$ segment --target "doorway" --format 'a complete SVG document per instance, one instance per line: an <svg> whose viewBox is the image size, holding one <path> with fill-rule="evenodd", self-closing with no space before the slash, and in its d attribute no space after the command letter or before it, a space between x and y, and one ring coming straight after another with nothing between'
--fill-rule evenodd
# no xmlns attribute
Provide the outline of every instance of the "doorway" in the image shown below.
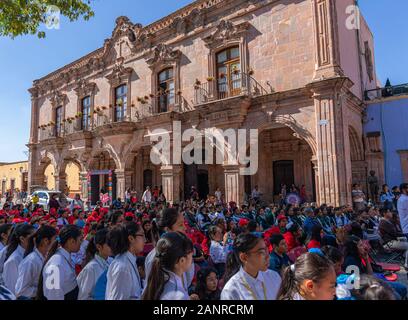
<svg viewBox="0 0 408 320"><path fill-rule="evenodd" d="M200 199L207 199L208 193L209 195L209 186L208 171L204 170L199 170L197 176L197 184L198 192Z"/></svg>
<svg viewBox="0 0 408 320"><path fill-rule="evenodd" d="M274 195L279 195L281 191L281 184L285 184L289 189L292 184L294 184L294 161L292 160L285 160L281 161L275 161L273 164L274 187Z"/></svg>

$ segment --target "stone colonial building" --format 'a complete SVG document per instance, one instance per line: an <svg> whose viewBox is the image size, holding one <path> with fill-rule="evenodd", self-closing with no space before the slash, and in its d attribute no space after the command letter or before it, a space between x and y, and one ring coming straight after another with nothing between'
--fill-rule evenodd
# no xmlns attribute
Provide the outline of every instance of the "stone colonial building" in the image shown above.
<svg viewBox="0 0 408 320"><path fill-rule="evenodd" d="M80 168L82 194L94 203L98 198L100 189L108 190L114 196L123 198L127 187L142 192L145 186L162 186L167 199L172 202L182 200L192 185L197 186L202 196L214 192L218 186L228 200L242 201L245 192L257 185L264 198L270 201L280 192L280 183L305 185L309 201L338 205L351 203L351 187L354 182L365 184L368 169L363 139L364 91L376 88L377 82L374 64L373 37L362 16L353 17L361 28L348 28L348 7L355 4L354 0L199 0L147 26L132 23L127 17L119 17L111 36L101 48L34 82L30 92L32 96L29 185L38 185L44 181L44 171L49 164L53 164L56 188L65 185L65 167L72 162ZM239 175L240 165L182 165L170 163L161 166L153 165L150 160L151 144L149 134L160 127L172 133L173 121L181 121L182 128L259 129L259 170L252 176Z"/></svg>

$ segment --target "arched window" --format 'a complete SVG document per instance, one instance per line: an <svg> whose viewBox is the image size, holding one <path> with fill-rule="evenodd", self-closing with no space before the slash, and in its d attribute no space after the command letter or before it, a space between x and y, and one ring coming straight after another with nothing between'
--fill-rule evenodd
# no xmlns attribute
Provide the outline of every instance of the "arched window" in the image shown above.
<svg viewBox="0 0 408 320"><path fill-rule="evenodd" d="M168 68L159 73L158 78L159 95L158 104L158 111L159 113L168 111L170 106L175 105L175 88L174 73L173 68Z"/></svg>
<svg viewBox="0 0 408 320"><path fill-rule="evenodd" d="M115 89L115 108L114 121L116 122L120 122L125 120L126 113L127 109L127 85L121 85Z"/></svg>
<svg viewBox="0 0 408 320"><path fill-rule="evenodd" d="M82 117L81 124L81 129L85 131L89 130L90 126L90 119L89 114L90 116L91 99L90 96L88 96L82 99L81 108Z"/></svg>
<svg viewBox="0 0 408 320"><path fill-rule="evenodd" d="M241 80L241 68L240 59L239 46L234 46L220 52L216 55L217 67L218 91L219 99L222 99L241 94L241 89L242 85Z"/></svg>

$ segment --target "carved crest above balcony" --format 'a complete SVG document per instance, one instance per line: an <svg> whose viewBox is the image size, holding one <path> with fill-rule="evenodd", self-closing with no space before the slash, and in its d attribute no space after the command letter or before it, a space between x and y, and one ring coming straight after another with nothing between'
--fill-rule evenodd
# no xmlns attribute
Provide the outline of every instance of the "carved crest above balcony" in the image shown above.
<svg viewBox="0 0 408 320"><path fill-rule="evenodd" d="M66 94L63 94L55 90L50 98L51 103L53 107L63 106L64 105L68 102L68 98Z"/></svg>
<svg viewBox="0 0 408 320"><path fill-rule="evenodd" d="M181 51L179 50L174 50L170 47L164 44L160 44L154 48L150 56L146 61L150 68L154 69L156 65L161 64L173 64L179 62L179 61L181 57Z"/></svg>
<svg viewBox="0 0 408 320"><path fill-rule="evenodd" d="M78 96L81 97L82 97L95 94L97 87L96 83L92 82L87 82L86 80L82 79L78 81L77 84L76 88L74 89Z"/></svg>
<svg viewBox="0 0 408 320"><path fill-rule="evenodd" d="M205 9L203 9L199 10L197 7L196 9L192 10L189 15L185 16L179 16L175 18L174 19L170 25L170 28L174 30L177 34L185 34L191 31L203 26L205 21L206 13Z"/></svg>
<svg viewBox="0 0 408 320"><path fill-rule="evenodd" d="M250 24L249 22L244 22L235 26L231 21L221 20L216 29L214 33L207 37L203 39L207 47L212 48L218 47L229 42L234 40L239 41L245 34L249 28Z"/></svg>
<svg viewBox="0 0 408 320"><path fill-rule="evenodd" d="M108 75L106 77L111 85L114 85L119 84L123 82L128 82L134 70L130 67L126 67L122 64L117 64L113 69L111 73Z"/></svg>

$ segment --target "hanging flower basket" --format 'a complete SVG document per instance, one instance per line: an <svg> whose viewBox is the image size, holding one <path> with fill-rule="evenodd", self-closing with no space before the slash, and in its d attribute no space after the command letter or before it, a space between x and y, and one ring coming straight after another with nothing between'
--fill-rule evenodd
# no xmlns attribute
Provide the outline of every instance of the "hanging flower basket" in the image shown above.
<svg viewBox="0 0 408 320"><path fill-rule="evenodd" d="M248 72L248 73L250 76L254 75L254 70L251 68Z"/></svg>
<svg viewBox="0 0 408 320"><path fill-rule="evenodd" d="M240 72L240 70L238 69L234 69L233 72L233 74L238 75Z"/></svg>
<svg viewBox="0 0 408 320"><path fill-rule="evenodd" d="M144 98L145 100L149 100L149 96L145 96Z"/></svg>
<svg viewBox="0 0 408 320"><path fill-rule="evenodd" d="M154 94L150 94L150 97L153 98L154 98Z"/></svg>
<svg viewBox="0 0 408 320"><path fill-rule="evenodd" d="M182 91L180 90L178 90L177 92L177 96L178 94L179 96L182 95Z"/></svg>
<svg viewBox="0 0 408 320"><path fill-rule="evenodd" d="M141 97L137 97L137 101L140 102L142 101L142 98Z"/></svg>
<svg viewBox="0 0 408 320"><path fill-rule="evenodd" d="M197 79L196 78L195 84L196 86L200 86L201 84L201 82Z"/></svg>
<svg viewBox="0 0 408 320"><path fill-rule="evenodd" d="M165 91L166 94L169 94L170 92L167 88Z"/></svg>
<svg viewBox="0 0 408 320"><path fill-rule="evenodd" d="M109 108L112 109L112 105L110 103Z"/></svg>
<svg viewBox="0 0 408 320"><path fill-rule="evenodd" d="M100 107L103 109L101 110L106 110L108 108L105 106Z"/></svg>
<svg viewBox="0 0 408 320"><path fill-rule="evenodd" d="M213 77L209 77L208 76L207 81L210 82L214 81L214 78Z"/></svg>

